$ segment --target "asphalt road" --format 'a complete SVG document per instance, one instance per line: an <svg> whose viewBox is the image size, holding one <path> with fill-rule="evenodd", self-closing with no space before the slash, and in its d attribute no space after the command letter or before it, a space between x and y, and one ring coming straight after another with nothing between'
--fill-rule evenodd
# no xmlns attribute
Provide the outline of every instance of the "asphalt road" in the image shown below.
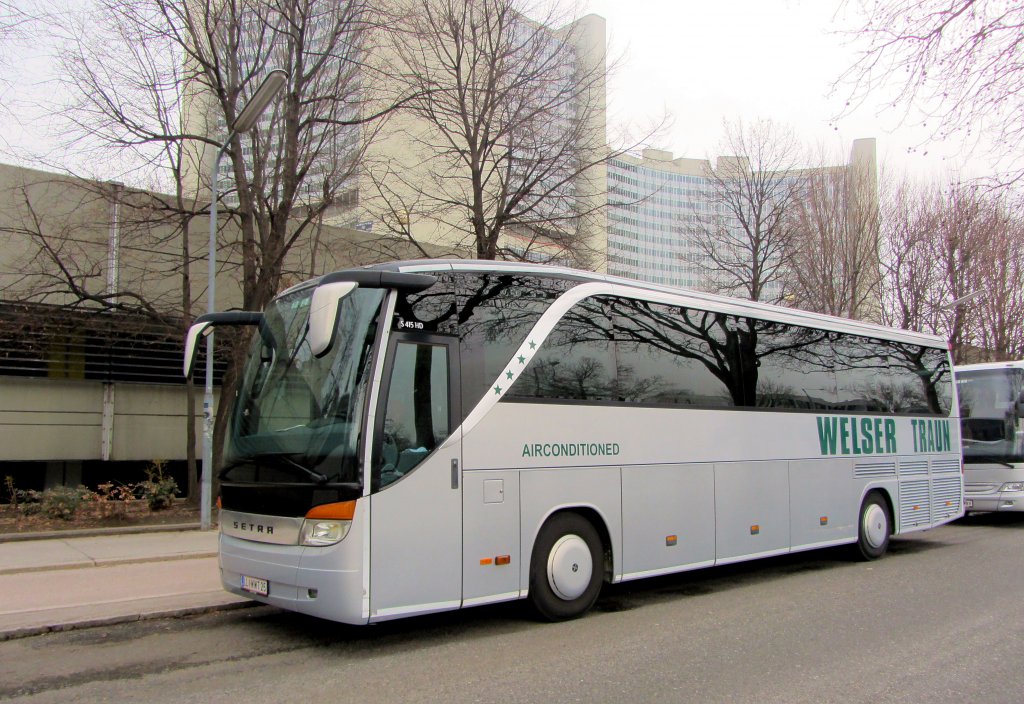
<svg viewBox="0 0 1024 704"><path fill-rule="evenodd" d="M360 628L344 626L262 607L206 616L53 634L0 643L0 699L39 702L296 702L667 702L914 702L1024 702L1024 517L982 516L894 540L888 557L872 563L851 562L841 550L820 551L606 587L595 611L580 620L559 624L538 624L517 604L481 608Z"/></svg>

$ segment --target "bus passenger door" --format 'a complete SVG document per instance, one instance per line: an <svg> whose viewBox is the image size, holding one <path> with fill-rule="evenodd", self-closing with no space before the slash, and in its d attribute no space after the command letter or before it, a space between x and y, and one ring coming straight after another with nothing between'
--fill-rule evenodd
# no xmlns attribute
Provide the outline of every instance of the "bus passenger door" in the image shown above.
<svg viewBox="0 0 1024 704"><path fill-rule="evenodd" d="M461 439L452 436L460 418L458 348L454 340L437 335L400 333L391 335L374 430L370 532L370 621L455 608L461 605L462 574Z"/></svg>

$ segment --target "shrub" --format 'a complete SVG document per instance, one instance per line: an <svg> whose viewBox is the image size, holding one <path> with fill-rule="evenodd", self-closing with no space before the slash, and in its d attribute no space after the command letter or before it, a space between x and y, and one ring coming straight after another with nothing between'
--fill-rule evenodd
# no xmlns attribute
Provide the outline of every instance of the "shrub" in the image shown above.
<svg viewBox="0 0 1024 704"><path fill-rule="evenodd" d="M17 510L18 498L18 493L15 487L13 476L7 475L4 479L5 487L8 493L10 505Z"/></svg>
<svg viewBox="0 0 1024 704"><path fill-rule="evenodd" d="M141 498L145 499L150 509L154 511L165 509L171 507L178 489L176 482L172 477L165 477L163 473L163 461L156 460L150 468L146 470L147 480L139 484L141 491Z"/></svg>
<svg viewBox="0 0 1024 704"><path fill-rule="evenodd" d="M75 488L65 487L58 487L43 491L39 500L40 511L45 517L65 520L72 520L83 502L92 496L92 492L83 486L79 486Z"/></svg>
<svg viewBox="0 0 1024 704"><path fill-rule="evenodd" d="M99 515L104 518L126 518L129 505L136 501L135 493L137 489L136 485L108 482L98 485L97 490L93 495Z"/></svg>

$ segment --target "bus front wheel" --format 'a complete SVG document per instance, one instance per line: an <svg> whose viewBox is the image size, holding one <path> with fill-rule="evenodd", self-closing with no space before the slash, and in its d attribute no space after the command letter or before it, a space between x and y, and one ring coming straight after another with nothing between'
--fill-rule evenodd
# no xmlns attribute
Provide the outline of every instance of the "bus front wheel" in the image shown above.
<svg viewBox="0 0 1024 704"><path fill-rule="evenodd" d="M860 509L858 540L857 546L860 557L865 560L874 560L884 555L887 550L892 529L888 504L884 496L879 491L871 491L865 498Z"/></svg>
<svg viewBox="0 0 1024 704"><path fill-rule="evenodd" d="M552 621L560 621L579 617L588 611L597 599L603 579L603 553L601 540L594 526L580 515L573 513L560 513L548 520L540 530L533 550L530 573L529 595L532 605L542 618Z"/></svg>

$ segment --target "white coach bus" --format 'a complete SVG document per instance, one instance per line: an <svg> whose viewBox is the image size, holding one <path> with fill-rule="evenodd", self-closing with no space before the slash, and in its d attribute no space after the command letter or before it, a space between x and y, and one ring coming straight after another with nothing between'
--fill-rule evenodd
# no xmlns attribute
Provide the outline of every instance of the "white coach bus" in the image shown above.
<svg viewBox="0 0 1024 704"><path fill-rule="evenodd" d="M1000 511L1024 511L1024 360L956 366L955 375L959 401L965 488L965 508L967 512Z"/></svg>
<svg viewBox="0 0 1024 704"><path fill-rule="evenodd" d="M219 313L197 319L186 343L186 375L199 337L210 324L250 324L258 327L233 406L220 473L220 566L226 590L281 607L353 625L527 597L542 616L555 621L582 615L593 605L603 584L847 543L868 560L884 554L891 535L937 526L963 515L959 432L948 348L940 338L793 310L566 269L490 262L418 260L337 272L284 291L261 313Z"/></svg>

